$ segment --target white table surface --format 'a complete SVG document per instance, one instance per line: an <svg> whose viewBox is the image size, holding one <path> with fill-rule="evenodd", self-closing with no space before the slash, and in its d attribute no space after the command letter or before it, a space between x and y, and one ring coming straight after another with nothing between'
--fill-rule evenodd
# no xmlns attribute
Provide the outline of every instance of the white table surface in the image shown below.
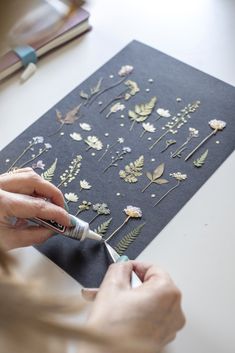
<svg viewBox="0 0 235 353"><path fill-rule="evenodd" d="M92 31L39 61L37 73L25 85L20 85L18 74L0 86L0 148L2 148L32 123L133 39L139 40L199 69L235 86L235 48L234 44L235 32L235 0L163 0L145 0L144 2L136 0L89 0L85 6L91 13ZM234 255L235 243L234 191L235 153L233 153L146 249L139 255L139 260L156 263L167 269L183 292L183 305L187 319L187 325L174 342L167 347L166 353L233 353L235 348L235 259ZM81 286L49 260L32 248L14 250L20 262L22 272L30 277L43 276L51 290L60 293L79 293Z"/></svg>

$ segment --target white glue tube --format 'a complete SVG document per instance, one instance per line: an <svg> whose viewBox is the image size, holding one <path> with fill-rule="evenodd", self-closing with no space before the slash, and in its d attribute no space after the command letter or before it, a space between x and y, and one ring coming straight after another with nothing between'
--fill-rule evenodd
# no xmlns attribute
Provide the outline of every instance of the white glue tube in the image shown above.
<svg viewBox="0 0 235 353"><path fill-rule="evenodd" d="M66 227L52 220L46 220L39 218L36 217L29 220L48 229L50 229L65 236L82 241L86 239L86 238L95 240L100 241L102 240L102 237L96 233L91 230L90 231L89 225L88 223L72 215L70 215L75 221L77 226L73 227Z"/></svg>

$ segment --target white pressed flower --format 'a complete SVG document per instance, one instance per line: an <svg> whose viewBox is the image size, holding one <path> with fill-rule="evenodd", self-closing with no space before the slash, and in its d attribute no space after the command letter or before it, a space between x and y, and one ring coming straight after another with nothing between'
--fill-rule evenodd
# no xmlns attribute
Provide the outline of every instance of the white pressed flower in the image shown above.
<svg viewBox="0 0 235 353"><path fill-rule="evenodd" d="M89 148L93 148L97 150L101 150L103 146L102 142L95 136L88 136L86 140L85 139L85 144L86 142L89 146Z"/></svg>
<svg viewBox="0 0 235 353"><path fill-rule="evenodd" d="M70 136L73 140L77 141L81 141L82 139L82 135L81 137L80 133L78 133L74 132L70 134Z"/></svg>
<svg viewBox="0 0 235 353"><path fill-rule="evenodd" d="M81 189L86 189L87 190L91 188L92 186L84 179L85 180L80 180L80 185Z"/></svg>
<svg viewBox="0 0 235 353"><path fill-rule="evenodd" d="M125 65L123 66L122 66L118 73L119 76L126 76L128 75L133 71L134 67L130 65Z"/></svg>
<svg viewBox="0 0 235 353"><path fill-rule="evenodd" d="M113 112L121 111L125 109L125 105L120 103L121 102L118 102L112 106L110 110Z"/></svg>
<svg viewBox="0 0 235 353"><path fill-rule="evenodd" d="M213 129L218 130L222 130L226 127L226 123L225 121L213 119L214 120L210 120L209 123L210 127Z"/></svg>
<svg viewBox="0 0 235 353"><path fill-rule="evenodd" d="M121 144L124 143L124 138L123 137L120 137L120 139L119 137L117 141Z"/></svg>
<svg viewBox="0 0 235 353"><path fill-rule="evenodd" d="M194 128L189 127L191 128L189 128L189 133L191 137L198 137L199 133L199 131Z"/></svg>
<svg viewBox="0 0 235 353"><path fill-rule="evenodd" d="M52 145L49 143L45 143L45 145L44 143L45 147L47 150L52 148Z"/></svg>
<svg viewBox="0 0 235 353"><path fill-rule="evenodd" d="M129 147L123 147L122 151L123 149L123 152L128 153L132 152L131 151L131 148Z"/></svg>
<svg viewBox="0 0 235 353"><path fill-rule="evenodd" d="M142 128L143 126L144 130L151 133L156 131L156 129L152 123L151 125L148 121L147 123L142 123Z"/></svg>
<svg viewBox="0 0 235 353"><path fill-rule="evenodd" d="M138 218L142 217L142 212L140 208L138 207L132 206L131 205L127 206L124 210L124 211L128 217L134 218Z"/></svg>
<svg viewBox="0 0 235 353"><path fill-rule="evenodd" d="M44 170L45 165L42 160L39 160L39 162L38 160L36 164L35 162L32 166L33 169L40 169Z"/></svg>
<svg viewBox="0 0 235 353"><path fill-rule="evenodd" d="M87 123L81 123L79 124L82 129L86 131L90 131L91 130L91 126Z"/></svg>
<svg viewBox="0 0 235 353"><path fill-rule="evenodd" d="M174 172L176 173L171 173L170 176L171 176L177 180L180 181L186 180L187 178L187 174L183 174L180 172Z"/></svg>
<svg viewBox="0 0 235 353"><path fill-rule="evenodd" d="M44 141L44 137L42 136L37 136L33 137L33 140L34 144L43 143Z"/></svg>
<svg viewBox="0 0 235 353"><path fill-rule="evenodd" d="M74 193L65 193L65 195L64 195L67 200L67 201L72 202L77 202L78 200L78 196Z"/></svg>
<svg viewBox="0 0 235 353"><path fill-rule="evenodd" d="M169 111L170 110L166 110L162 108L158 108L157 110L157 114L162 117L169 118L171 115Z"/></svg>

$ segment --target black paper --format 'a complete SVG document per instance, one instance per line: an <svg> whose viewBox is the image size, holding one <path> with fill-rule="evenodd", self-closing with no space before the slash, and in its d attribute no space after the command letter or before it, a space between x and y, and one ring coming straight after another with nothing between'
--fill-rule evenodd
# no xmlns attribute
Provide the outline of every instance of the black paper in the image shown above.
<svg viewBox="0 0 235 353"><path fill-rule="evenodd" d="M146 223L140 235L129 247L126 253L131 259L135 258L158 234L230 154L235 148L235 125L234 121L235 101L235 88L227 84L137 41L133 41L114 57L69 94L5 148L1 151L0 158L1 172L7 171L8 165L5 161L9 158L13 161L25 147L33 136L44 136L46 142L50 142L53 148L41 157L47 168L58 158L57 170L53 182L56 186L60 181L59 176L77 154L81 154L83 158L80 172L76 179L66 188L61 188L63 192L76 192L80 198L77 204L70 203L70 212L74 214L82 200L87 200L93 203L104 202L108 204L113 218L107 236L125 220L124 208L128 205L139 206L143 212L142 220L131 220L110 242L114 247L124 235L141 223ZM81 242L57 235L36 248L85 286L95 287L100 284L110 262L109 258L103 246L91 240ZM102 100L103 105L123 91L124 85L118 86L102 95L90 106L82 107L82 117L72 125L63 126L64 136L58 135L47 137L59 127L54 109L58 109L64 114L83 101L79 94L82 88L86 93L102 76L104 88L121 79L117 73L122 65L134 65L134 71L128 78L137 82L141 91L128 101L122 101L126 106L126 110L111 115L109 119L104 118L109 109L100 115L99 111L103 107L97 103ZM199 109L191 115L190 121L181 128L176 135L169 135L150 151L149 147L158 136L163 132L162 128L169 119L163 118L155 123L156 114L152 114L147 121L153 123L158 130L152 134L146 133L141 140L139 136L142 131L141 124L135 124L133 131L129 131L131 123L128 117L128 109L134 109L135 104L146 103L156 94L158 100L155 110L160 107L168 110L175 115L188 104L197 100L201 102ZM137 159L142 154L145 158L144 173L135 184L126 183L120 178L118 173L127 164ZM207 135L212 131L208 124L210 119L219 119L227 122L226 128L211 138L189 161L185 162L183 157ZM159 186L154 184L143 193L140 192L148 182L145 172L152 172L162 162L166 163L163 177L169 180L168 184ZM69 133L78 132L84 137L95 134L104 144L102 151L86 150L87 146L84 141L78 142L71 139ZM189 126L199 130L200 137L194 139L181 158L170 159L170 154L186 140ZM177 171L187 174L188 178L155 208L153 204L177 182L168 174ZM130 146L132 151L119 163L119 167L112 167L105 173L101 172L111 162L111 157L124 146ZM102 161L97 161L104 151L106 143L113 144L119 136L125 139L124 144L115 147L112 154L108 153ZM199 157L206 149L210 150L204 166L198 169L193 166L193 160ZM92 186L91 190L79 192L79 182L85 178ZM163 153L159 152L164 148L166 139L176 139L177 143ZM95 215L95 211L81 212L81 218L89 222ZM92 230L109 218L109 216L100 216L91 226ZM79 122L88 122L92 127L92 131L83 131L79 126ZM176 101L177 97L183 98L181 102ZM151 77L155 82L148 82ZM155 199L150 196L156 194ZM125 118L120 118L123 113ZM152 141L147 140L152 136ZM150 161L155 157L155 162ZM125 126L121 127L122 122Z"/></svg>

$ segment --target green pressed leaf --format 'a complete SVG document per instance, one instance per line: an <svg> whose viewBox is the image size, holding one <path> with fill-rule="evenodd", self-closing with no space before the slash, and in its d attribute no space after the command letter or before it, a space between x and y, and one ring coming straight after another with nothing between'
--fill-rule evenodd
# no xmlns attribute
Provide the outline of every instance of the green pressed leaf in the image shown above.
<svg viewBox="0 0 235 353"><path fill-rule="evenodd" d="M124 169L126 170L120 170L119 174L120 178L124 179L125 182L134 183L138 181L138 179L137 177L142 175L142 171L144 164L144 157L142 154L138 159L133 162L129 163L129 165L126 165Z"/></svg>
<svg viewBox="0 0 235 353"><path fill-rule="evenodd" d="M204 164L208 154L208 148L199 158L193 161L194 166L198 168L202 167Z"/></svg>
<svg viewBox="0 0 235 353"><path fill-rule="evenodd" d="M57 158L56 158L52 165L43 173L41 175L42 178L50 182L52 181L56 168L57 164Z"/></svg>
<svg viewBox="0 0 235 353"><path fill-rule="evenodd" d="M104 235L107 231L112 220L112 218L109 219L101 224L101 225L98 226L97 229L94 230L94 232L100 235Z"/></svg>
<svg viewBox="0 0 235 353"><path fill-rule="evenodd" d="M135 228L122 238L120 242L116 245L114 249L116 250L119 255L123 255L124 253L136 238L140 235L141 231L145 224L146 223L143 223Z"/></svg>

